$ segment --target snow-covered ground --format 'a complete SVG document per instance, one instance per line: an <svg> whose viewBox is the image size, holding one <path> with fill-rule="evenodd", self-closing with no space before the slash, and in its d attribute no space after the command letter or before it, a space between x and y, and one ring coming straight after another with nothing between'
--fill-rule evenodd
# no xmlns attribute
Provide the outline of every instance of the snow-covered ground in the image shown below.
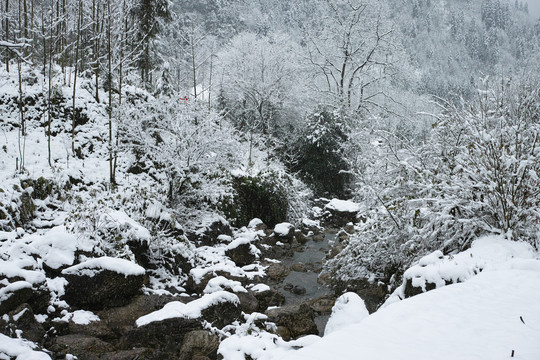
<svg viewBox="0 0 540 360"><path fill-rule="evenodd" d="M243 336L233 336L223 342L219 350L226 360L244 359L243 354L249 354L253 359L278 360L376 359L380 360L485 359L520 359L535 360L540 359L540 263L537 253L527 244L509 241L496 237L478 239L471 249L457 255L453 259L433 257L439 261L422 262L418 266L435 279L440 273L471 274L460 279L461 283L446 286L400 301L395 298L377 312L367 317L364 303L354 294L346 294L339 299L334 307L325 336L321 338L313 336L287 343L266 332ZM471 268L484 269L475 276ZM448 270L450 260L452 271Z"/></svg>

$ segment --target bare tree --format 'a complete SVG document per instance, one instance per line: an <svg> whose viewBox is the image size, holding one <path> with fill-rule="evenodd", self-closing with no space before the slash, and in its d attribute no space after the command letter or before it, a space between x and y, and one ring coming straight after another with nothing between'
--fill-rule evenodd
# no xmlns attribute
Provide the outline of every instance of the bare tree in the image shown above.
<svg viewBox="0 0 540 360"><path fill-rule="evenodd" d="M322 3L321 14L327 14L322 20L310 25L305 32L305 37L307 41L307 60L312 66L315 75L313 84L317 91L321 91L325 98L331 97L335 105L357 111L370 106L380 106L376 99L386 94L380 90L380 84L394 75L392 68L393 62L391 51L393 46L392 39L393 28L383 21L383 17L375 10L375 6L368 0L329 0Z"/></svg>

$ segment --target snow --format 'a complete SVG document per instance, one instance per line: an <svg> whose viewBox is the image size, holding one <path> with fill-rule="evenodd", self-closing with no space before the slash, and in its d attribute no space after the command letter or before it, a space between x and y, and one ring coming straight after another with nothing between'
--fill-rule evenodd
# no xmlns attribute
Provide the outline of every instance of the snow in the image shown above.
<svg viewBox="0 0 540 360"><path fill-rule="evenodd" d="M464 283L451 285L416 296L394 304L378 311L357 324L348 326L333 332L311 345L280 359L294 360L307 359L315 360L336 358L421 360L426 359L452 360L485 359L508 359L514 349L516 359L531 360L540 359L540 328L536 325L540 323L540 273L535 271L517 270L506 270L482 273Z"/></svg>
<svg viewBox="0 0 540 360"><path fill-rule="evenodd" d="M67 232L66 228L63 226L56 226L44 234L33 234L26 237L25 241L29 243L29 247L32 248L32 253L40 255L46 265L54 269L57 269L65 265L72 265L75 257L75 251L78 249L91 250L91 244L81 241L73 234Z"/></svg>
<svg viewBox="0 0 540 360"><path fill-rule="evenodd" d="M230 289L233 292L247 292L247 290L242 286L240 282L228 279L222 276L217 277L213 278L209 281L207 285L203 291L206 294L214 293L219 291L223 291L226 288Z"/></svg>
<svg viewBox="0 0 540 360"><path fill-rule="evenodd" d="M340 212L345 212L354 213L358 212L362 209L361 208L360 204L355 203L351 201L345 200L336 199L332 199L325 207L325 209L328 209Z"/></svg>
<svg viewBox="0 0 540 360"><path fill-rule="evenodd" d="M262 220L258 218L253 218L249 223L247 227L251 229L254 229L259 226L264 224Z"/></svg>
<svg viewBox="0 0 540 360"><path fill-rule="evenodd" d="M249 288L253 292L259 293L263 292L268 291L271 289L270 286L269 286L265 284L257 284Z"/></svg>
<svg viewBox="0 0 540 360"><path fill-rule="evenodd" d="M140 240L145 240L147 241L151 239L150 231L129 217L124 211L118 210L109 210L100 216L100 221L108 228L119 228L123 230L125 238L132 238Z"/></svg>
<svg viewBox="0 0 540 360"><path fill-rule="evenodd" d="M145 269L142 267L134 263L127 260L105 256L103 257L90 259L77 265L64 269L61 273L66 275L70 274L77 275L83 275L92 277L102 271L106 270L127 276L137 276L145 274Z"/></svg>
<svg viewBox="0 0 540 360"><path fill-rule="evenodd" d="M274 229L274 233L279 236L286 236L289 234L290 230L294 228L295 227L291 224L286 222L282 223L280 223L276 225Z"/></svg>
<svg viewBox="0 0 540 360"><path fill-rule="evenodd" d="M25 281L31 284L39 284L45 282L45 275L39 271L29 270L24 269L24 267L32 264L26 261L6 261L0 260L0 277L14 278L17 277L23 278Z"/></svg>
<svg viewBox="0 0 540 360"><path fill-rule="evenodd" d="M28 309L26 308L25 308L18 313L14 315L13 316L13 320L16 322L21 318Z"/></svg>
<svg viewBox="0 0 540 360"><path fill-rule="evenodd" d="M186 304L176 301L170 302L161 309L141 317L136 320L136 325L139 327L158 321L162 321L168 319L175 318L196 319L202 317L202 311L214 305L217 305L221 303L229 302L238 305L240 302L238 296L226 291L218 291L213 293L205 295L199 299L193 301Z"/></svg>
<svg viewBox="0 0 540 360"><path fill-rule="evenodd" d="M427 283L435 284L436 288L444 286L449 282L453 283L462 282L474 276L481 271L490 271L504 268L508 269L512 268L521 269L534 268L540 265L539 261L533 260L538 256L531 245L523 242L509 241L500 236L490 235L475 240L470 249L455 255L444 256L441 251L436 251L420 259L417 265L411 267L404 274L404 282L386 302L391 303L404 297L405 284L408 278L412 280L412 285L421 288L425 291Z"/></svg>
<svg viewBox="0 0 540 360"><path fill-rule="evenodd" d="M324 335L325 336L346 326L360 322L369 315L363 300L355 293L347 292L339 297L336 301L332 309L332 312L325 328Z"/></svg>
<svg viewBox="0 0 540 360"><path fill-rule="evenodd" d="M32 350L37 347L35 344L29 341L21 339L8 337L0 333L0 358L5 358L2 356L12 357L16 357L16 360L52 360L46 353Z"/></svg>
<svg viewBox="0 0 540 360"><path fill-rule="evenodd" d="M1 288L0 291L0 302L2 302L8 299L12 296L14 292L27 288L32 289L32 284L29 283L25 281L16 281L16 282L8 284L7 286Z"/></svg>
<svg viewBox="0 0 540 360"><path fill-rule="evenodd" d="M76 324L83 325L87 325L91 323L91 322L100 321L100 319L97 315L90 311L81 310L77 310L72 313L71 320L73 322Z"/></svg>
<svg viewBox="0 0 540 360"><path fill-rule="evenodd" d="M271 326L267 329L260 329L255 322L268 319L266 315L258 313L244 314L245 322L234 327L234 334L227 332L223 333L228 337L221 342L218 351L219 354L223 355L224 360L245 360L247 355L254 359L280 359L293 349L300 347L307 346L320 339L318 336L312 335L306 336L296 340L286 342L276 335L265 331L270 329L275 330L275 327Z"/></svg>

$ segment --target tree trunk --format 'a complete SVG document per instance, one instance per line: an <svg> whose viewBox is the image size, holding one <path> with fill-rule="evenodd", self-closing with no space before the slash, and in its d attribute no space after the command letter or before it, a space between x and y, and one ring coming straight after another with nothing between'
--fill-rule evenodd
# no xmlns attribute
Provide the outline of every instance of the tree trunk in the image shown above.
<svg viewBox="0 0 540 360"><path fill-rule="evenodd" d="M112 111L113 107L112 100L112 61L111 38L111 17L110 0L108 0L107 3L108 20L107 23L107 42L108 64L108 73L107 77L108 81L108 112L109 148L109 159L110 181L111 187L116 184L115 178L115 174L113 170L113 153L112 144L113 140L112 129Z"/></svg>
<svg viewBox="0 0 540 360"><path fill-rule="evenodd" d="M75 67L74 74L73 91L72 114L71 144L72 150L72 154L76 153L75 152L74 142L75 130L75 105L77 80L79 57L80 33L82 17L82 0L79 0L79 4L77 26L77 34L75 50Z"/></svg>
<svg viewBox="0 0 540 360"><path fill-rule="evenodd" d="M6 0L5 5L5 16L6 14L5 23L5 31L6 41L9 41L9 0ZM7 49L5 53L6 59L6 71L8 72L10 71L9 66L10 57L10 53Z"/></svg>

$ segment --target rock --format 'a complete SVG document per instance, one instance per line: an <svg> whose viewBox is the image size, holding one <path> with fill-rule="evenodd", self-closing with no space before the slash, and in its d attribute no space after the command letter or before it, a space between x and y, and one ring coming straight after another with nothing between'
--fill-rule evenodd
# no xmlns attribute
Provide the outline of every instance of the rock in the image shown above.
<svg viewBox="0 0 540 360"><path fill-rule="evenodd" d="M299 230L296 230L295 234L295 238L298 244L302 245L306 244L309 240L310 239Z"/></svg>
<svg viewBox="0 0 540 360"><path fill-rule="evenodd" d="M295 226L289 223L278 223L274 228L274 235L277 240L277 241L281 241L283 243L288 244L292 243L293 240L295 235Z"/></svg>
<svg viewBox="0 0 540 360"><path fill-rule="evenodd" d="M236 265L240 267L248 265L252 263L256 260L256 255L253 254L251 249L252 245L249 243L244 243L234 247L226 249L225 255L229 257L233 261L234 261Z"/></svg>
<svg viewBox="0 0 540 360"><path fill-rule="evenodd" d="M336 298L334 295L325 295L315 299L311 299L305 302L317 315L327 315L331 314Z"/></svg>
<svg viewBox="0 0 540 360"><path fill-rule="evenodd" d="M337 242L332 246L326 256L326 259L331 259L338 255L338 254L342 252L346 245L345 244L341 242Z"/></svg>
<svg viewBox="0 0 540 360"><path fill-rule="evenodd" d="M210 306L205 309L201 311L203 319L211 323L215 327L222 328L227 325L228 325L241 318L241 310L239 306L231 302L222 302L215 305Z"/></svg>
<svg viewBox="0 0 540 360"><path fill-rule="evenodd" d="M354 223L357 221L357 217L361 209L359 205L350 201L341 200L333 199L324 206L325 213L324 220L326 226L330 226L340 228L347 225L349 223Z"/></svg>
<svg viewBox="0 0 540 360"><path fill-rule="evenodd" d="M307 269L305 264L301 263L296 263L291 266L291 270L293 271L300 272L307 272Z"/></svg>
<svg viewBox="0 0 540 360"><path fill-rule="evenodd" d="M281 281L286 278L289 274L290 270L287 266L280 262L281 263L273 263L267 268L266 273L268 277L272 280L277 281Z"/></svg>
<svg viewBox="0 0 540 360"><path fill-rule="evenodd" d="M219 346L219 338L215 335L211 334L206 330L197 330L186 334L180 352L178 360L191 360L196 357L206 357L210 359L217 359L217 350Z"/></svg>
<svg viewBox="0 0 540 360"><path fill-rule="evenodd" d="M288 291L292 291L293 287L293 284L289 283L285 283L283 287L284 289L284 290Z"/></svg>
<svg viewBox="0 0 540 360"><path fill-rule="evenodd" d="M351 222L352 223L347 223L343 228L343 230L349 234L353 234L355 232L355 228L353 223Z"/></svg>
<svg viewBox="0 0 540 360"><path fill-rule="evenodd" d="M46 333L41 324L37 321L31 308L28 304L20 304L16 309L9 313L10 319L16 330L23 330L22 337L34 342L39 343L42 341L45 334Z"/></svg>
<svg viewBox="0 0 540 360"><path fill-rule="evenodd" d="M437 288L437 284L426 281L425 284L425 291L423 290L421 286L417 287L413 286L412 278L406 278L405 281L405 288L404 292L405 298L407 298L429 291L433 290ZM445 285L448 285L453 284L453 280L445 280Z"/></svg>
<svg viewBox="0 0 540 360"><path fill-rule="evenodd" d="M295 339L305 335L313 334L317 335L319 333L316 325L314 321L314 315L312 309L306 304L287 306L279 308L265 311L269 321L276 323L276 325L284 327L289 331L292 339Z"/></svg>
<svg viewBox="0 0 540 360"><path fill-rule="evenodd" d="M340 231L338 234L338 238L340 241L344 241L349 239L350 235L345 231Z"/></svg>
<svg viewBox="0 0 540 360"><path fill-rule="evenodd" d="M252 294L248 292L237 292L239 293L235 293L238 297L240 301L240 310L245 313L248 314L255 312L260 312L258 311L259 307L259 302L256 297Z"/></svg>
<svg viewBox="0 0 540 360"><path fill-rule="evenodd" d="M268 228L266 224L260 219L258 218L253 218L249 223L247 227L256 231L264 231L268 230Z"/></svg>
<svg viewBox="0 0 540 360"><path fill-rule="evenodd" d="M20 304L25 303L32 298L34 291L31 284L25 281L16 281L6 286L0 288L0 314L4 314L9 312L17 308Z"/></svg>
<svg viewBox="0 0 540 360"><path fill-rule="evenodd" d="M295 285L291 290L292 293L298 295L302 295L306 294L306 290L305 287L299 285Z"/></svg>
<svg viewBox="0 0 540 360"><path fill-rule="evenodd" d="M101 311L97 313L101 321L92 323L86 326L70 324L70 328L73 328L74 332L80 332L95 336L106 340L113 337L118 339L123 334L133 329L136 320L140 317L162 308L167 303L174 300L183 300L184 298L179 297L152 295L141 295L136 297L132 302L125 306L113 308ZM103 325L107 329L102 329Z"/></svg>
<svg viewBox="0 0 540 360"><path fill-rule="evenodd" d="M65 293L64 298L69 304L73 306L91 310L100 310L104 308L123 306L129 303L133 297L139 293L144 281L144 269L126 260L110 258L91 259L85 263L70 267L61 272L68 282L65 288ZM100 267L94 267L95 263L91 260L102 260L101 263L114 260L122 260L119 262L123 266L129 266L136 267L137 272L125 274L118 271Z"/></svg>
<svg viewBox="0 0 540 360"><path fill-rule="evenodd" d="M75 323L71 321L67 324L67 329L63 330L59 329L60 334L78 334L98 338L105 341L109 342L113 344L115 339L120 335L109 328L103 318L100 317L101 321L93 321L88 324L84 325Z"/></svg>
<svg viewBox="0 0 540 360"><path fill-rule="evenodd" d="M367 310L371 313L375 312L378 308L386 299L388 290L386 285L375 282L371 283L368 279L360 279L356 280L350 280L346 282L342 281L334 281L332 285L333 285L336 294L341 294L349 291L354 292L364 300Z"/></svg>
<svg viewBox="0 0 540 360"><path fill-rule="evenodd" d="M189 240L193 242L198 246L211 246L215 245L219 243L218 239L219 235L227 235L232 236L232 230L230 225L226 219L222 217L218 216L206 224L202 224L200 228L195 232L189 232L186 234Z"/></svg>
<svg viewBox="0 0 540 360"><path fill-rule="evenodd" d="M117 345L120 350L127 350L138 347L142 347L154 349L161 353L170 354L170 358L176 358L183 344L184 336L191 331L201 330L201 325L199 319L193 319L174 318L150 323L140 327L136 327L124 334Z"/></svg>
<svg viewBox="0 0 540 360"><path fill-rule="evenodd" d="M27 191L20 196L19 201L18 216L13 217L17 220L15 222L18 227L24 227L28 223L34 219L36 207L31 196Z"/></svg>
<svg viewBox="0 0 540 360"><path fill-rule="evenodd" d="M313 241L317 242L321 242L325 239L325 235L324 233L320 233L313 236Z"/></svg>
<svg viewBox="0 0 540 360"><path fill-rule="evenodd" d="M151 268L150 253L149 245L148 241L143 240L139 239L129 239L126 244L129 248L133 254L137 263L146 269Z"/></svg>
<svg viewBox="0 0 540 360"><path fill-rule="evenodd" d="M273 306L282 306L285 302L285 298L279 291L272 289L266 291L253 293L254 297L258 300L258 309L257 311L262 313L266 311L268 307Z"/></svg>
<svg viewBox="0 0 540 360"><path fill-rule="evenodd" d="M154 358L153 356L154 352L150 349L146 348L135 348L130 350L117 351L103 354L100 358L100 360L129 360L146 359L150 359Z"/></svg>
<svg viewBox="0 0 540 360"><path fill-rule="evenodd" d="M70 354L75 355L80 360L99 360L103 354L114 352L116 350L112 345L97 338L78 334L71 334L57 337L54 344L50 349L56 354L56 358L61 358L58 356Z"/></svg>

